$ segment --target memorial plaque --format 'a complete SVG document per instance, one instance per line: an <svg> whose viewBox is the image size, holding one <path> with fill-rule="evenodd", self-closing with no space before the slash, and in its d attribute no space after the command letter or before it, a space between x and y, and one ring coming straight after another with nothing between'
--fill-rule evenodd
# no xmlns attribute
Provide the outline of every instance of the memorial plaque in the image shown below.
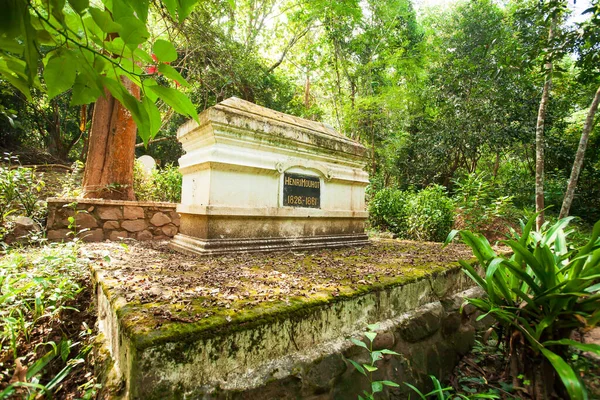
<svg viewBox="0 0 600 400"><path fill-rule="evenodd" d="M285 173L284 176L283 201L283 206L314 208L320 208L320 179L317 177L297 174Z"/></svg>

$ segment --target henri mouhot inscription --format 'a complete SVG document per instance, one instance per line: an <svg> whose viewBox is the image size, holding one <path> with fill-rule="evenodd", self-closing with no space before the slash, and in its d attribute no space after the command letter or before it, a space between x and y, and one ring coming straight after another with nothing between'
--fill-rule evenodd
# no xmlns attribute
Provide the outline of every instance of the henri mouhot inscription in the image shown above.
<svg viewBox="0 0 600 400"><path fill-rule="evenodd" d="M274 111L237 98L230 98L206 110L199 116L199 124L192 120L179 128L178 137L186 153L178 160L183 178L181 203L177 209L181 217L180 231L170 244L175 250L200 254L226 254L231 252L285 250L292 248L303 249L362 245L369 241L364 231L368 215L365 208L365 189L368 183L368 175L364 168L367 163L367 149L359 143L342 135L327 125Z"/></svg>
<svg viewBox="0 0 600 400"><path fill-rule="evenodd" d="M320 180L318 177L296 174L286 173L284 174L283 197L283 206L315 208L320 208Z"/></svg>

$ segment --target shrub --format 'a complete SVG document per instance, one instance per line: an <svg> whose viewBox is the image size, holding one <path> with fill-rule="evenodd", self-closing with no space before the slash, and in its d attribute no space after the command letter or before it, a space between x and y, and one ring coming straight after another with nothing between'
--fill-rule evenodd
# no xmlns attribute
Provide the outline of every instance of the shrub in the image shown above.
<svg viewBox="0 0 600 400"><path fill-rule="evenodd" d="M408 223L407 238L420 240L443 241L452 228L454 220L453 202L447 195L444 187L437 185L433 185L417 193L409 199L408 216Z"/></svg>
<svg viewBox="0 0 600 400"><path fill-rule="evenodd" d="M513 196L503 196L497 195L497 189L492 182L488 180L486 174L477 174L473 173L455 181L455 189L454 200L460 214L460 218L459 227L471 230L484 231L493 231L498 220L506 220L510 221L514 219L515 211L513 204Z"/></svg>
<svg viewBox="0 0 600 400"><path fill-rule="evenodd" d="M179 202L181 199L182 176L177 166L173 165L168 165L161 169L156 169L150 174L146 173L140 163L136 161L134 165L134 190L137 200L142 201L152 201Z"/></svg>
<svg viewBox="0 0 600 400"><path fill-rule="evenodd" d="M369 214L371 225L397 234L407 231L408 209L407 203L411 193L404 192L393 188L386 188L376 193L369 203Z"/></svg>
<svg viewBox="0 0 600 400"><path fill-rule="evenodd" d="M8 165L0 166L0 239L3 239L10 230L7 217L12 216L25 216L31 218L42 225L41 222L45 219L47 210L44 202L39 200L38 196L44 186L43 180L37 177L31 168L25 168L18 165L11 165L18 161L15 157L8 156L3 160L8 161Z"/></svg>
<svg viewBox="0 0 600 400"><path fill-rule="evenodd" d="M442 241L452 227L454 217L452 200L447 196L443 187L435 185L416 193L390 188L383 189L375 194L369 205L370 219L372 226L389 231L405 239Z"/></svg>
<svg viewBox="0 0 600 400"><path fill-rule="evenodd" d="M564 218L542 232L532 231L537 216L533 216L526 225L522 224L522 235L513 232L515 238L501 242L512 250L512 255L496 254L485 237L466 230L459 231L462 240L471 247L484 274L480 275L474 266L463 260L460 261L466 274L485 291L486 298L465 300L496 320L499 338L504 339L509 372L514 379L523 373L531 382L530 393L533 398L549 398L554 388L555 375L559 376L572 400L588 398L579 378L565 360L568 346L600 354L600 345L584 344L570 339L573 330L580 328L590 329L600 322L600 285L597 280L600 275L600 221L595 225L590 238L584 246L574 249L568 242L568 234L564 230L572 218ZM452 231L446 242L451 241L457 231Z"/></svg>

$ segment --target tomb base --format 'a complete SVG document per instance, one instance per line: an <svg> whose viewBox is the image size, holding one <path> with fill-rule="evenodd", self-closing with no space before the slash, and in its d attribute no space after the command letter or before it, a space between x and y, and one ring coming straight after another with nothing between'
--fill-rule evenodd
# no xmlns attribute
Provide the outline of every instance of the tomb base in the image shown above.
<svg viewBox="0 0 600 400"><path fill-rule="evenodd" d="M324 248L334 248L350 246L362 246L368 244L368 236L365 234L358 234L327 236L320 236L289 238L265 238L243 239L200 239L182 234L177 234L170 244L171 249L190 254L203 254L207 255L226 254L233 252L260 252L290 250L304 250Z"/></svg>
<svg viewBox="0 0 600 400"><path fill-rule="evenodd" d="M317 210L281 209L255 209L208 207L188 207L181 205L177 208L181 214L180 230L171 243L171 248L182 252L200 254L225 254L233 252L259 252L283 250L297 250L361 246L368 243L368 236L363 232L367 213L336 212Z"/></svg>

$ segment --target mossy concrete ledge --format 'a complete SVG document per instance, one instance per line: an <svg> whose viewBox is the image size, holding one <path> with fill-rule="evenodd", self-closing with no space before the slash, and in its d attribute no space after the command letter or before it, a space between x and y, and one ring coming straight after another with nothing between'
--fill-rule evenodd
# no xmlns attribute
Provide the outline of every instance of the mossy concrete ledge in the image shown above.
<svg viewBox="0 0 600 400"><path fill-rule="evenodd" d="M385 279L377 277L377 265L364 266L375 281L366 282L361 278L356 285L340 286L328 293L321 291L306 296L290 297L283 300L247 303L233 312L236 303L211 302L202 296L203 301L183 300L179 302L169 295L144 301L136 300L120 288L121 283L135 279L144 282L153 278L153 271L164 270L159 264L146 266L147 274L127 275L128 268L111 269L99 255L98 263L93 269L97 291L99 324L113 359L115 372L123 380L122 391L111 395L116 398L139 399L351 399L368 387L368 380L353 369L345 357L366 363L368 355L364 349L352 344L350 337L360 338L368 324L379 323L378 335L373 347L393 349L402 355L381 359L375 378L411 383L426 389L429 373L442 378L452 371L460 356L469 350L474 340L474 317L469 309L459 312L464 296L474 297L479 295L455 262L418 268L399 266L398 275ZM214 265L237 263L239 268L259 262L260 256L249 256L254 258L213 260ZM402 384L400 388L386 388L383 398L407 398L409 389ZM350 263L364 262L367 255L379 251L375 248L359 250ZM298 264L311 268L309 260L315 255L310 253L296 254ZM339 260L339 250L330 250L323 259ZM269 256L282 259L292 254L276 254ZM147 292L157 291L153 285Z"/></svg>

